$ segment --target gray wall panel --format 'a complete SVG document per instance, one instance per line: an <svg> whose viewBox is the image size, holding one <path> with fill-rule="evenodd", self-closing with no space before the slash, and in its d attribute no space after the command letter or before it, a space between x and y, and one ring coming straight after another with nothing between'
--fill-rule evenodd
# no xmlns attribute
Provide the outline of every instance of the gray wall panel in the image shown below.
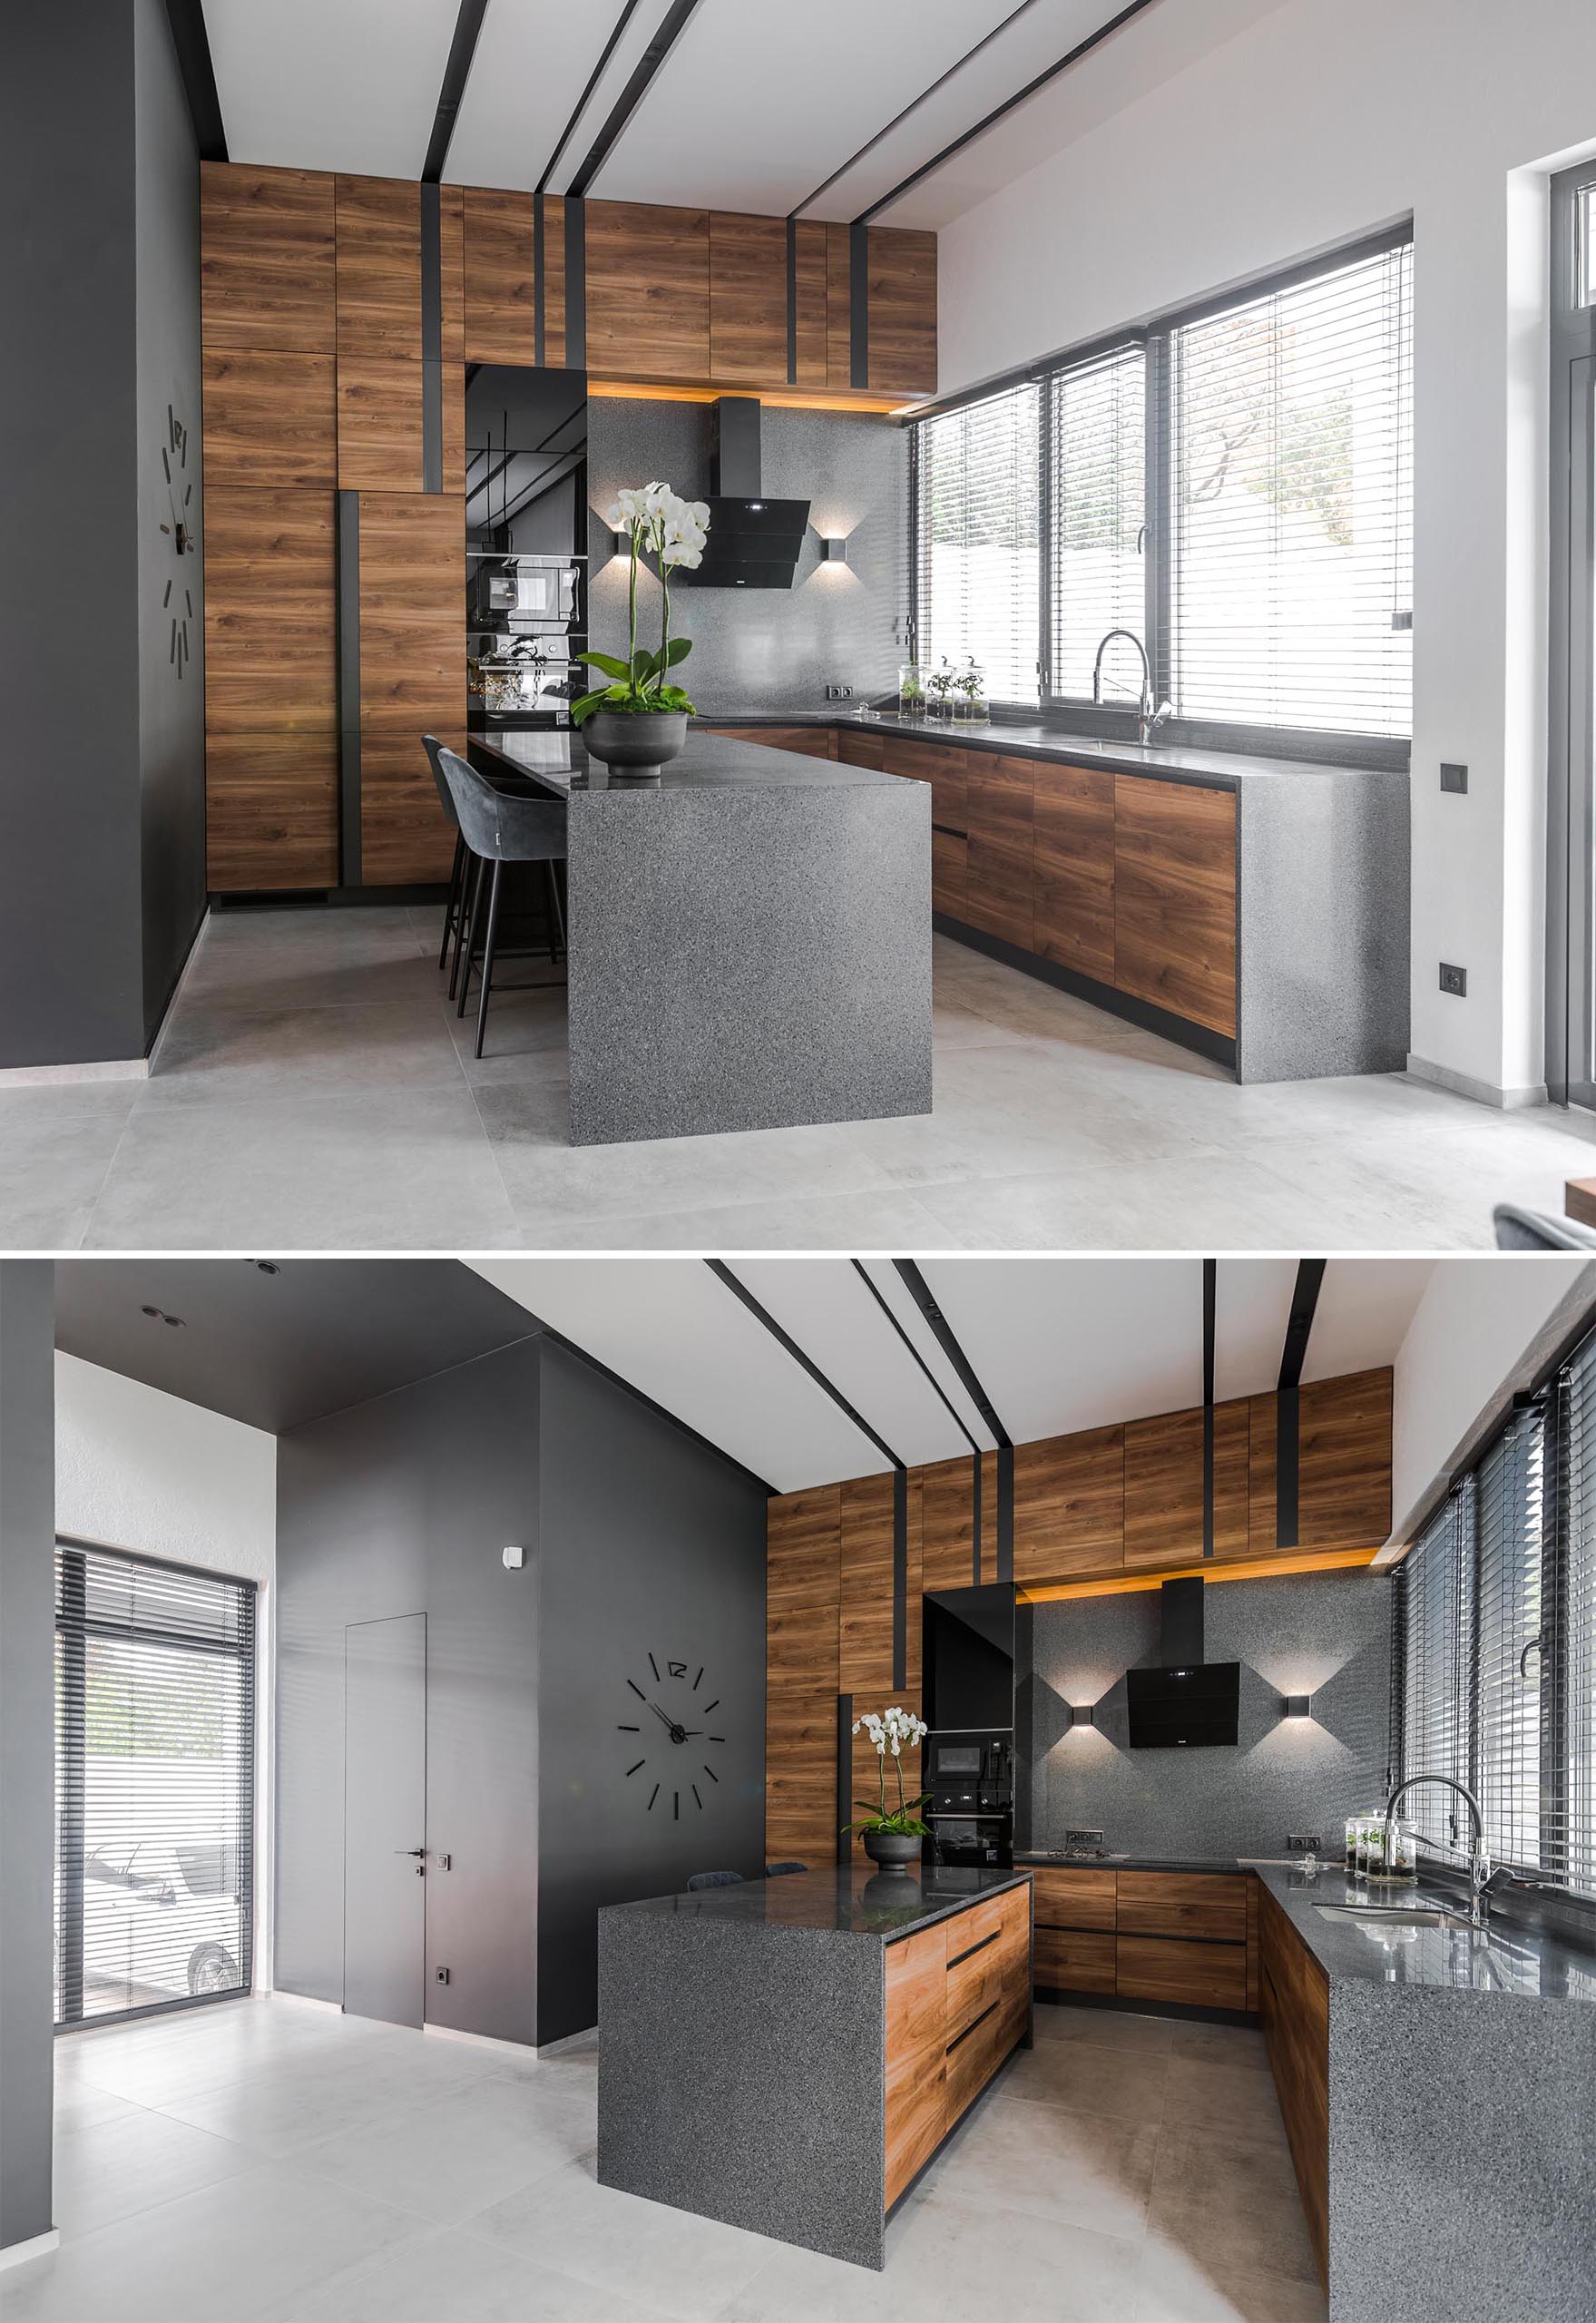
<svg viewBox="0 0 1596 2323"><path fill-rule="evenodd" d="M1032 1607L1032 1666L1020 1691L1020 1758L1030 1753L1030 1845L1062 1848L1069 1828L1102 1828L1107 1849L1138 1854L1280 1856L1290 1832L1316 1832L1338 1851L1344 1817L1384 1803L1387 1742L1390 1586L1385 1578L1356 1571L1223 1583L1204 1590L1206 1658L1241 1662L1239 1745L1190 1750L1128 1749L1124 1671L1159 1663L1160 1608L1156 1591L1063 1601ZM1097 1726L1064 1731L1060 1709L1064 1704L1097 1704ZM1281 1696L1305 1691L1314 1696L1310 1720L1284 1720L1278 1708Z"/></svg>
<svg viewBox="0 0 1596 2323"><path fill-rule="evenodd" d="M906 605L907 434L885 416L770 409L761 414L762 486L773 497L805 497L811 502L811 524L790 591L680 587L672 594L673 630L693 640L693 651L679 674L701 714L823 706L827 682L850 683L860 697L895 689L900 659L895 622ZM710 406L596 397L588 405L592 643L602 650L624 652L627 617L626 559L613 556L613 538L601 520L620 487L662 478L689 499L708 495L712 415ZM820 568L820 534L847 535L849 563ZM658 643L659 591L651 580L643 593L643 642Z"/></svg>
<svg viewBox="0 0 1596 2323"><path fill-rule="evenodd" d="M0 1261L0 2248L46 2234L52 2227L54 1751L54 1465L53 1268L48 1261Z"/></svg>

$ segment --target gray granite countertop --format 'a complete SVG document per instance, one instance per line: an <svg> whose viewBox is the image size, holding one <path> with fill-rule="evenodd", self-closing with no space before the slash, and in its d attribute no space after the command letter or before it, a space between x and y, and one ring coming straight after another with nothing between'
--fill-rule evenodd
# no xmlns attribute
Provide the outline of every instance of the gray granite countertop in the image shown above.
<svg viewBox="0 0 1596 2323"><path fill-rule="evenodd" d="M886 1943L908 1936L982 1899L1025 1884L1023 1870L929 1867L922 1862L906 1874L876 1872L866 1867L798 1874L607 1906L610 1911L743 1927L769 1927L867 1937Z"/></svg>
<svg viewBox="0 0 1596 2323"><path fill-rule="evenodd" d="M1392 1887L1349 1880L1340 1867L1308 1873L1294 1867L1256 1863L1251 1867L1331 1980L1567 2001L1596 2002L1596 1952L1584 1951L1552 1935L1495 1913L1484 1936L1466 1926L1369 1926L1348 1917L1325 1917L1317 1906L1402 1904L1430 1897L1457 1910L1457 1897L1420 1878L1416 1887Z"/></svg>
<svg viewBox="0 0 1596 2323"><path fill-rule="evenodd" d="M1229 1874L1250 1867L1234 1857L1149 1857L1126 1853L1105 1852L1100 1855L1072 1854L1062 1850L1030 1849L1014 1851L1014 1864L1025 1867L1055 1867L1086 1869L1101 1867L1134 1870Z"/></svg>
<svg viewBox="0 0 1596 2323"><path fill-rule="evenodd" d="M1259 783L1308 778L1320 781L1332 778L1407 783L1406 769L1375 769L1210 750L1180 743L1141 744L1115 738L1071 734L1043 720L999 719L988 727L957 727L939 721L906 721L892 713L865 716L837 710L808 710L703 712L697 721L700 726L812 725L895 736L905 740L997 752L1014 751L1058 762L1099 764L1109 769L1237 790Z"/></svg>
<svg viewBox="0 0 1596 2323"><path fill-rule="evenodd" d="M898 779L885 773L707 733L691 731L682 754L664 765L658 779L641 784L592 760L575 731L534 730L470 735L471 746L507 768L559 794L608 790L632 795L686 789L829 789L891 787Z"/></svg>

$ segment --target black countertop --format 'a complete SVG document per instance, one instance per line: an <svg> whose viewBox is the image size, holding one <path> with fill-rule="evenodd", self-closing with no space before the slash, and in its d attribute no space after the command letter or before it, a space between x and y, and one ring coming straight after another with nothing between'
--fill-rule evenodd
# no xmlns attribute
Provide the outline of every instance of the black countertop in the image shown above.
<svg viewBox="0 0 1596 2323"><path fill-rule="evenodd" d="M1107 1853L1091 1856L1048 1850L1015 1850L1014 1860L1017 1867L1056 1867L1080 1869L1106 1868L1153 1871L1233 1874L1250 1867L1233 1857L1156 1857L1123 1853Z"/></svg>
<svg viewBox="0 0 1596 2323"><path fill-rule="evenodd" d="M1056 762L1092 765L1206 787L1239 790L1257 783L1336 778L1407 783L1406 769L1371 769L1211 750L1177 743L1141 744L1119 739L1070 734L1043 720L1001 719L985 727L963 727L939 721L906 721L891 713L868 717L808 709L803 711L701 713L699 726L815 726L999 753L1014 751Z"/></svg>
<svg viewBox="0 0 1596 2323"><path fill-rule="evenodd" d="M906 1936L982 1899L1025 1884L1023 1870L935 1867L920 1863L906 1874L883 1873L866 1867L806 1873L607 1906L611 1910L747 1927L781 1928L873 1938L886 1942Z"/></svg>
<svg viewBox="0 0 1596 2323"><path fill-rule="evenodd" d="M575 731L527 730L470 735L469 743L475 752L557 794L610 791L634 796L684 789L830 789L893 787L898 779L884 773L709 733L690 731L683 753L662 767L659 778L640 781L592 759Z"/></svg>
<svg viewBox="0 0 1596 2323"><path fill-rule="evenodd" d="M1559 2001L1596 2002L1596 1952L1581 1949L1554 1935L1493 1911L1485 1934L1466 1926L1466 1902L1422 1876L1415 1887L1349 1880L1339 1867L1310 1874L1290 1866L1249 1865L1333 1983L1352 1981L1412 1988L1458 1990ZM1339 1915L1327 1917L1318 1906L1411 1905L1416 1900L1434 1900L1464 1916L1464 1926L1433 1927L1362 1923Z"/></svg>

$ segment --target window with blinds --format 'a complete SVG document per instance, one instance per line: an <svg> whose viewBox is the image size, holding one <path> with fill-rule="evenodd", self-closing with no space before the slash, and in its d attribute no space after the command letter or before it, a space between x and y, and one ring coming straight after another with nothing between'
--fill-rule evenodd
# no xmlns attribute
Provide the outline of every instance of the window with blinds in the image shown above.
<svg viewBox="0 0 1596 2323"><path fill-rule="evenodd" d="M1146 635L1146 352L1140 344L1115 350L1098 360L1053 374L1046 382L1049 542L1049 692L1057 699L1091 700L1096 649L1111 630L1126 627L1141 639ZM1114 699L1113 680L1140 692L1141 665L1127 647L1127 661L1105 662L1105 699Z"/></svg>
<svg viewBox="0 0 1596 2323"><path fill-rule="evenodd" d="M1427 1526L1399 1570L1401 1774L1434 1771L1470 1784L1473 1739L1470 1672L1474 1576L1474 1485L1467 1479ZM1459 1800L1439 1785L1411 1792L1401 1808L1403 1819L1434 1849L1457 1856L1454 1834L1464 1841L1460 1859L1466 1859L1469 1833L1466 1811L1458 1818Z"/></svg>
<svg viewBox="0 0 1596 2323"><path fill-rule="evenodd" d="M1555 1834L1542 1828L1551 1802L1542 1791L1542 1723L1544 1413L1539 1407L1518 1415L1479 1466L1475 1499L1477 1727L1474 1751L1475 1788L1493 1857L1516 1866L1539 1870L1555 1850Z"/></svg>
<svg viewBox="0 0 1596 2323"><path fill-rule="evenodd" d="M957 667L973 658L983 671L991 699L1033 705L1038 699L1040 389L1030 382L918 423L915 430L915 577L917 660L932 671L945 659Z"/></svg>
<svg viewBox="0 0 1596 2323"><path fill-rule="evenodd" d="M1405 243L1176 328L1170 335L1170 436L1171 471L1169 668L1177 716L1186 720L1395 738L1411 732L1412 527L1412 248Z"/></svg>
<svg viewBox="0 0 1596 2323"><path fill-rule="evenodd" d="M96 1548L61 1544L56 1553L56 1760L55 2017L59 2024L122 2016L250 1988L251 1973L255 1590L253 1584Z"/></svg>
<svg viewBox="0 0 1596 2323"><path fill-rule="evenodd" d="M1571 1889L1596 1897L1596 1338L1576 1352L1561 1384L1560 1422L1557 1436L1559 1525L1554 1584L1550 1593L1552 1619L1541 1655L1541 1687L1546 1709L1542 1724L1546 1758L1561 1770L1562 1870Z"/></svg>

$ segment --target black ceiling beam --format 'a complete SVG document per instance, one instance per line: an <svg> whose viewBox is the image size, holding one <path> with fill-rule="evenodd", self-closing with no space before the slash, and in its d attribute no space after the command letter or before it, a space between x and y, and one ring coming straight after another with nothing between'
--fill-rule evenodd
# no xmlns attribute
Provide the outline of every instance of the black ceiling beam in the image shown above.
<svg viewBox="0 0 1596 2323"><path fill-rule="evenodd" d="M647 90L699 5L700 0L673 0L669 12L652 36L587 155L566 189L567 198L583 197L641 101Z"/></svg>
<svg viewBox="0 0 1596 2323"><path fill-rule="evenodd" d="M979 40L836 169L790 214L795 220L804 213L896 129L911 117L935 93L955 78L973 59L1005 32L1013 22L1037 4L1037 0L1020 0L1020 4Z"/></svg>
<svg viewBox="0 0 1596 2323"><path fill-rule="evenodd" d="M427 151L421 175L423 184L439 184L486 10L487 0L461 0L446 63Z"/></svg>
<svg viewBox="0 0 1596 2323"><path fill-rule="evenodd" d="M1284 1343L1278 1385L1281 1390L1295 1390L1298 1386L1327 1263L1326 1259L1301 1258L1299 1261Z"/></svg>
<svg viewBox="0 0 1596 2323"><path fill-rule="evenodd" d="M903 1470L906 1465L887 1444L722 1260L706 1258L705 1264L857 1426L876 1446L895 1470Z"/></svg>
<svg viewBox="0 0 1596 2323"><path fill-rule="evenodd" d="M561 154L573 133L597 84L640 1L624 0L624 5L558 141L552 152L535 190L540 194L547 191L549 180Z"/></svg>
<svg viewBox="0 0 1596 2323"><path fill-rule="evenodd" d="M1154 0L1130 0L1130 4L1055 63L1036 76L867 208L854 223L867 223L1043 87L1075 64L1146 8L1156 4Z"/></svg>
<svg viewBox="0 0 1596 2323"><path fill-rule="evenodd" d="M960 1414L909 1337L861 1261L855 1257L851 1263L887 1320L969 1444L972 1451L978 1454L981 1447Z"/></svg>
<svg viewBox="0 0 1596 2323"><path fill-rule="evenodd" d="M225 163L229 159L223 122L203 13L202 0L166 0L166 9L201 161Z"/></svg>
<svg viewBox="0 0 1596 2323"><path fill-rule="evenodd" d="M1013 1448L1013 1440L915 1260L899 1259L892 1262L972 1397L1001 1450Z"/></svg>

